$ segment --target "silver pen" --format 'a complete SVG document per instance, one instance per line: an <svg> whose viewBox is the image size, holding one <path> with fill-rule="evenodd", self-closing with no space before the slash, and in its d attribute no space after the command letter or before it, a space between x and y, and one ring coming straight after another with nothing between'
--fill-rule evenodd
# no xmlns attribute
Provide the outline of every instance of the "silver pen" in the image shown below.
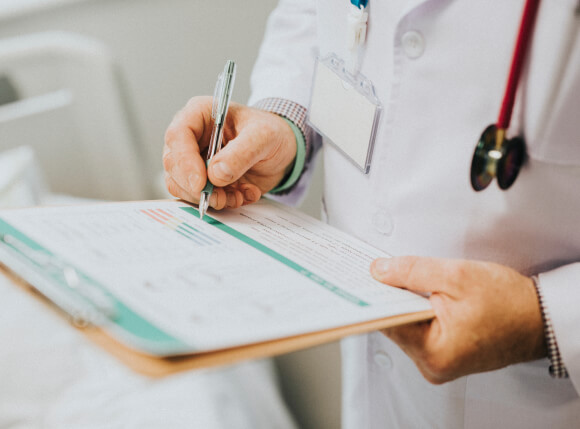
<svg viewBox="0 0 580 429"><path fill-rule="evenodd" d="M206 159L206 169L213 157L221 148L223 140L223 129L229 106L235 80L236 66L235 62L228 60L223 71L218 77L214 94L212 111L213 127ZM206 184L200 195L199 209L200 219L203 219L208 207L210 197L213 191L213 186L208 177Z"/></svg>

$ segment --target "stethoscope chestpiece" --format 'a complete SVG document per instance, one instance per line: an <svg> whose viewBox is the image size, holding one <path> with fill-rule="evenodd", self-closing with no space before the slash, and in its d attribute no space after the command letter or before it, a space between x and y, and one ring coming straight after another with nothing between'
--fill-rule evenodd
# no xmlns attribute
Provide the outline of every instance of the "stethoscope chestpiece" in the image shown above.
<svg viewBox="0 0 580 429"><path fill-rule="evenodd" d="M470 175L472 187L476 191L480 191L486 188L495 176L502 191L508 189L514 182L525 159L525 144L523 138L517 137L507 140L504 135L509 127L516 93L533 28L540 0L526 0L515 46L505 91L496 125L490 125L485 129L476 146L471 165Z"/></svg>
<svg viewBox="0 0 580 429"><path fill-rule="evenodd" d="M515 137L511 139L505 139L505 130L498 129L496 125L490 125L483 132L475 149L472 161L470 173L471 185L475 191L480 191L486 188L490 184L494 177L497 178L499 187L503 190L507 189L514 183L523 164L525 159L525 144L523 139L519 137Z"/></svg>

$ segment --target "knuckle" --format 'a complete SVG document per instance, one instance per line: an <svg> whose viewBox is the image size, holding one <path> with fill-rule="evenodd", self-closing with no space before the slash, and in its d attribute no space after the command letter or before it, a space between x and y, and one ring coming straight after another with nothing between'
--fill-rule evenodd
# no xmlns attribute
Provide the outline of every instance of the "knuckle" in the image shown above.
<svg viewBox="0 0 580 429"><path fill-rule="evenodd" d="M185 114L185 112L189 111L196 108L196 107L199 103L199 96L194 96L189 99L186 103L184 107L180 110L179 114Z"/></svg>
<svg viewBox="0 0 580 429"><path fill-rule="evenodd" d="M193 115L201 115L205 117L207 114L211 112L213 103L213 97L209 96L195 96L190 98L182 110L180 111L179 116L183 117L187 117Z"/></svg>
<svg viewBox="0 0 580 429"><path fill-rule="evenodd" d="M178 157L172 164L173 169L172 172L176 174L173 175L178 178L182 177L183 174L187 173L188 169L190 168L190 164L186 158L182 157Z"/></svg>
<svg viewBox="0 0 580 429"><path fill-rule="evenodd" d="M178 135L178 127L175 123L175 119L165 131L164 140L167 147L171 147L172 143L177 139Z"/></svg>
<svg viewBox="0 0 580 429"><path fill-rule="evenodd" d="M164 137L166 144L171 144L171 142L178 139L179 135L187 126L187 118L192 115L196 115L207 110L208 106L211 110L211 97L205 96L195 96L188 100L184 107L175 114L170 124L166 130Z"/></svg>
<svg viewBox="0 0 580 429"><path fill-rule="evenodd" d="M449 274L454 278L458 279L462 278L465 274L465 267L461 264L450 264L447 269Z"/></svg>
<svg viewBox="0 0 580 429"><path fill-rule="evenodd" d="M470 271L466 264L461 262L451 261L445 268L448 282L456 287L460 287L469 276Z"/></svg>
<svg viewBox="0 0 580 429"><path fill-rule="evenodd" d="M170 194L176 197L180 197L180 190L176 183L173 180L169 175L165 175L165 184L167 189Z"/></svg>
<svg viewBox="0 0 580 429"><path fill-rule="evenodd" d="M170 172L173 168L175 164L173 155L172 155L171 151L165 151L162 157L163 166L165 171Z"/></svg>
<svg viewBox="0 0 580 429"><path fill-rule="evenodd" d="M194 96L189 99L186 104L185 107L186 110L193 109L200 105L205 104L212 98L208 96Z"/></svg>
<svg viewBox="0 0 580 429"><path fill-rule="evenodd" d="M418 268L418 257L414 256L408 256L396 259L397 263L397 267L403 278L412 279L415 273Z"/></svg>

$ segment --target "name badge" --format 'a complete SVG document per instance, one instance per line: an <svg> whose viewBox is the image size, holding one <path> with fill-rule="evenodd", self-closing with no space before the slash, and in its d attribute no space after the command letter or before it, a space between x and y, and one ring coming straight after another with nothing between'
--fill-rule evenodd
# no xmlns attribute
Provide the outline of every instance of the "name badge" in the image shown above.
<svg viewBox="0 0 580 429"><path fill-rule="evenodd" d="M350 160L365 174L369 173L376 133L382 109L382 105L376 96L372 82L360 74L354 75L348 72L343 61L334 55L321 59L317 59L308 114L309 125L324 137Z"/></svg>

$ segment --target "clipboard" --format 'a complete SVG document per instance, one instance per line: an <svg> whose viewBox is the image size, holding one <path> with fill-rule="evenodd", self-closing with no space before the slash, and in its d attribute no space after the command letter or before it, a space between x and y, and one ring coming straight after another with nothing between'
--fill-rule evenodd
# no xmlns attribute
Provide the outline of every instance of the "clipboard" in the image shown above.
<svg viewBox="0 0 580 429"><path fill-rule="evenodd" d="M57 306L58 301L51 297L49 290L41 288L41 282L16 259L11 260L4 255L0 269L0 273L8 276L15 285L44 301L48 307L59 310L64 317L90 341L96 344L136 372L153 377L161 377L182 371L231 364L245 360L270 357L338 340L347 336L365 333L399 325L432 319L434 315L431 308L357 323L351 323L336 327L261 341L204 351L189 350L185 348L177 348L175 352L158 354L152 353L123 340L123 336L114 335L115 324L81 323L62 302ZM0 223L0 233L6 234L6 226Z"/></svg>
<svg viewBox="0 0 580 429"><path fill-rule="evenodd" d="M169 357L159 357L143 353L120 342L113 337L104 329L90 326L80 327L70 324L71 328L76 329L84 335L87 339L105 350L119 361L138 373L152 377L162 377L183 371L213 367L232 364L246 360L272 357L332 342L336 341L348 336L367 333L395 326L429 320L433 318L434 314L432 310L425 310L417 313L393 316L373 321L286 338L210 352ZM18 277L4 265L0 265L0 273L7 276L14 284L36 299L42 300L46 305L48 311L56 311L66 320L70 322L68 315L60 311L35 288Z"/></svg>

